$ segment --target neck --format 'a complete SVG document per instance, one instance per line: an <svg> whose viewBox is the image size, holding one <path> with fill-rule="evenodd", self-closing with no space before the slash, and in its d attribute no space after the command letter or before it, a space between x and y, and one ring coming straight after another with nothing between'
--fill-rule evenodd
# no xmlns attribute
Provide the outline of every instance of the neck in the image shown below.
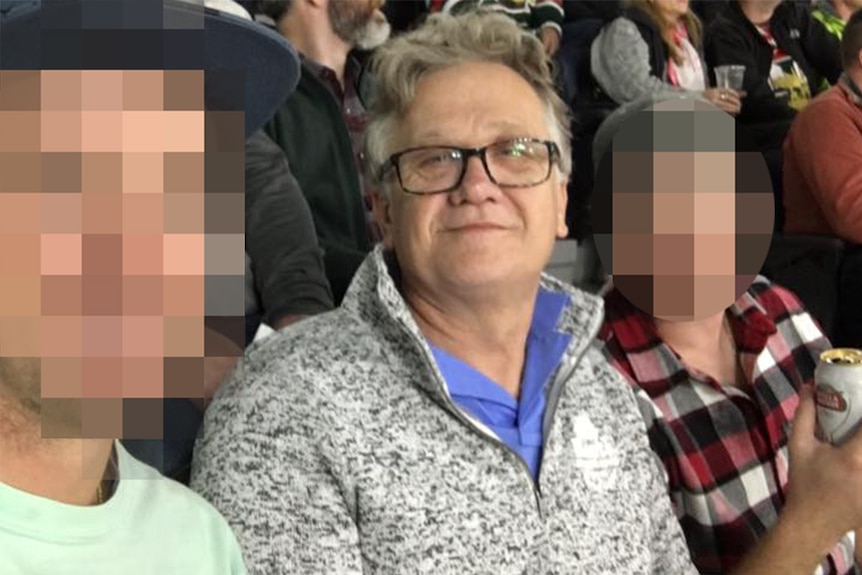
<svg viewBox="0 0 862 575"><path fill-rule="evenodd" d="M538 287L518 293L513 289L499 290L506 293L498 297L480 297L464 299L452 298L437 298L413 289L405 281L404 296L422 333L436 346L467 363L500 385L516 398L519 394L527 339L531 323Z"/></svg>
<svg viewBox="0 0 862 575"><path fill-rule="evenodd" d="M698 320L677 322L663 320L656 317L655 321L656 329L662 340L682 355L681 350L688 350L697 349L703 351L711 351L718 348L721 340L724 317L724 312Z"/></svg>
<svg viewBox="0 0 862 575"><path fill-rule="evenodd" d="M862 64L851 69L845 70L845 74L850 81L856 86L856 88L862 91ZM862 95L859 96L862 97Z"/></svg>
<svg viewBox="0 0 862 575"><path fill-rule="evenodd" d="M842 0L834 0L831 4L836 16L846 23L848 21L854 10L849 6Z"/></svg>
<svg viewBox="0 0 862 575"><path fill-rule="evenodd" d="M746 379L742 369L733 335L723 312L700 320L681 322L673 322L656 319L656 329L658 334L683 360L687 366L694 368L711 377L721 385L740 386L745 384Z"/></svg>
<svg viewBox="0 0 862 575"><path fill-rule="evenodd" d="M763 25L767 24L773 15L778 4L774 2L766 0L739 1L740 7L749 21L756 25Z"/></svg>
<svg viewBox="0 0 862 575"><path fill-rule="evenodd" d="M661 20L664 24L664 30L675 29L679 24L682 20L682 15L675 13L667 13L661 12L660 15Z"/></svg>
<svg viewBox="0 0 862 575"><path fill-rule="evenodd" d="M46 439L41 437L41 428L39 422L20 415L16 409L3 402L0 406L0 482L20 490L52 500L73 505L85 506L98 504L98 492L110 458L113 443L113 439Z"/></svg>
<svg viewBox="0 0 862 575"><path fill-rule="evenodd" d="M307 58L320 65L327 67L333 71L341 84L344 85L344 71L347 58L351 47L333 32L325 12L326 8L314 6L304 2L296 2L289 12L279 21L278 28L281 34L291 41L295 48Z"/></svg>

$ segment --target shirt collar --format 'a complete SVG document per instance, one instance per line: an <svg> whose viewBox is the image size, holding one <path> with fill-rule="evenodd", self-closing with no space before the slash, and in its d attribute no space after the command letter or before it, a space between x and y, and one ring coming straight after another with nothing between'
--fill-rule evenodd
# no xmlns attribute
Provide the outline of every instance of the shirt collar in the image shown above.
<svg viewBox="0 0 862 575"><path fill-rule="evenodd" d="M325 74L334 76L334 71L327 67L315 61L300 53L300 59L303 65L307 68L319 79L326 79ZM345 82L354 81L359 75L361 68L361 64L353 53L349 54L345 63Z"/></svg>
<svg viewBox="0 0 862 575"><path fill-rule="evenodd" d="M632 361L634 355L642 353L655 353L676 357L673 352L658 335L653 317L631 304L615 287L606 297L606 311L607 323L613 326L613 335L628 363L636 372L638 361ZM765 348L769 337L777 332L777 327L766 311L749 290L744 293L727 310L735 342L739 352L758 356ZM666 377L658 381L651 381L646 383L634 374L643 389L652 397L660 395L679 383L688 382L687 378L676 377L674 373L668 372ZM606 338L609 327L607 325L602 336Z"/></svg>
<svg viewBox="0 0 862 575"><path fill-rule="evenodd" d="M839 85L851 101L858 106L862 107L862 89L853 82L845 73L841 77L839 81Z"/></svg>

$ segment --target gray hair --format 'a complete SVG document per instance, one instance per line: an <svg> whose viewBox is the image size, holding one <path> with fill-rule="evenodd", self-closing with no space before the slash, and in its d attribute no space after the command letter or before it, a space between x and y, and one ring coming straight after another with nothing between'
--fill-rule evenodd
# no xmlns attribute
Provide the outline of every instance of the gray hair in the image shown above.
<svg viewBox="0 0 862 575"><path fill-rule="evenodd" d="M571 172L571 146L570 113L568 107L557 94L551 71L551 65L539 40L533 35L519 28L511 18L501 14L476 11L456 16L444 13L432 14L420 28L392 39L377 50L372 65L375 88L365 135L365 157L368 176L386 195L388 191L379 178L379 170L392 151L388 149L397 125L414 99L417 84L425 75L469 62L501 63L519 74L534 90L545 105L551 138L560 148L560 171L566 178Z"/></svg>

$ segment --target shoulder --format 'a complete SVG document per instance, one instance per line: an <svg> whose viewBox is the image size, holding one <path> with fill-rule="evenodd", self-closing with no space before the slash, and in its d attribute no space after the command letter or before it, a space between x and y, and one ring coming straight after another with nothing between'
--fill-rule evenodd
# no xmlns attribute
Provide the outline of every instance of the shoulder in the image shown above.
<svg viewBox="0 0 862 575"><path fill-rule="evenodd" d="M751 30L747 28L746 23L741 21L733 11L731 6L716 16L705 28L705 37L707 40L712 39L737 38L747 38L751 37Z"/></svg>
<svg viewBox="0 0 862 575"><path fill-rule="evenodd" d="M853 105L845 96L840 86L833 86L825 92L812 99L806 107L798 113L790 128L784 146L797 147L806 150L797 160L821 162L826 159L833 160L832 152L836 130L841 131L854 128L854 125L862 124L858 113L854 114Z"/></svg>
<svg viewBox="0 0 862 575"><path fill-rule="evenodd" d="M780 337L788 341L796 341L806 345L824 339L823 332L814 319L808 312L797 296L791 291L770 281L759 275L752 284L747 293L757 302L767 316L775 325Z"/></svg>
<svg viewBox="0 0 862 575"><path fill-rule="evenodd" d="M342 307L298 322L250 347L247 351L241 363L217 395L211 409L226 400L242 398L268 402L290 403L314 401L317 397L335 395L362 384L366 379L359 377L367 364L384 360L384 349L389 343L382 335L366 322Z"/></svg>
<svg viewBox="0 0 862 575"><path fill-rule="evenodd" d="M651 16L643 10L635 6L630 6L624 10L623 17L631 22L638 29L641 34L648 32L656 34L659 32L655 22Z"/></svg>
<svg viewBox="0 0 862 575"><path fill-rule="evenodd" d="M114 496L122 499L118 504L129 505L126 509L134 523L142 528L149 526L162 529L170 525L172 530L186 538L190 545L196 540L198 544L212 547L237 545L226 521L214 507L202 497L184 485L162 475L154 468L136 459L117 443L120 466L120 483Z"/></svg>
<svg viewBox="0 0 862 575"><path fill-rule="evenodd" d="M849 100L843 89L840 85L835 85L813 99L797 116L797 121L803 123L813 121L821 122L830 118L835 117L847 118L852 117L854 112L853 105ZM817 130L825 136L830 132L823 130Z"/></svg>
<svg viewBox="0 0 862 575"><path fill-rule="evenodd" d="M794 26L806 25L814 20L810 9L807 5L803 6L802 3L793 1L784 1L776 7L771 22L773 24L777 23L785 25Z"/></svg>
<svg viewBox="0 0 862 575"><path fill-rule="evenodd" d="M798 297L791 291L777 284L762 276L757 276L747 291L763 309L772 320L776 321L793 314L807 313Z"/></svg>
<svg viewBox="0 0 862 575"><path fill-rule="evenodd" d="M643 39L638 27L633 20L625 16L620 16L605 24L597 38L598 44L625 44L633 42L642 41Z"/></svg>

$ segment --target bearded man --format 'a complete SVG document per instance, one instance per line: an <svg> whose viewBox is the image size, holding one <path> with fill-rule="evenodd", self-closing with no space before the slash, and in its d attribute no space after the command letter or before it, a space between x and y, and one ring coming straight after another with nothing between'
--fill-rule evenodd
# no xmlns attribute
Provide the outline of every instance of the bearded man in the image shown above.
<svg viewBox="0 0 862 575"><path fill-rule="evenodd" d="M364 189L359 161L366 120L365 104L360 96L366 76L354 50L373 50L389 37L390 25L381 10L384 0L261 0L256 3L255 10L269 19L271 24L297 48L302 60L302 77L297 91L287 99L265 129L282 148L311 209L319 242L324 250L326 273L337 306L340 302L354 273L380 235L370 212L370 201Z"/></svg>

